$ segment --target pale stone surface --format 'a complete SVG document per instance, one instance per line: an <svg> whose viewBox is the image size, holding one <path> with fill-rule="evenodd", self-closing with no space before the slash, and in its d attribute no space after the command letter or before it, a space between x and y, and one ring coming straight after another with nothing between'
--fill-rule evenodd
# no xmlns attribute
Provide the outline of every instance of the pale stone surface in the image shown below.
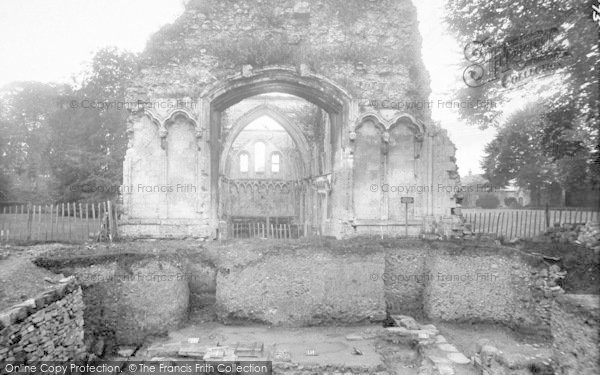
<svg viewBox="0 0 600 375"><path fill-rule="evenodd" d="M470 363L470 360L465 356L461 353L449 353L447 356L450 360L458 364L465 364Z"/></svg>
<svg viewBox="0 0 600 375"><path fill-rule="evenodd" d="M452 366L443 364L445 365L439 365L437 368L439 372L440 375L454 375L455 373L455 372Z"/></svg>
<svg viewBox="0 0 600 375"><path fill-rule="evenodd" d="M449 359L442 357L431 355L429 355L428 358L437 365L445 364L449 364L451 363Z"/></svg>
<svg viewBox="0 0 600 375"><path fill-rule="evenodd" d="M438 348L444 351L449 352L458 352L458 350L453 345L446 343L441 343L437 345Z"/></svg>

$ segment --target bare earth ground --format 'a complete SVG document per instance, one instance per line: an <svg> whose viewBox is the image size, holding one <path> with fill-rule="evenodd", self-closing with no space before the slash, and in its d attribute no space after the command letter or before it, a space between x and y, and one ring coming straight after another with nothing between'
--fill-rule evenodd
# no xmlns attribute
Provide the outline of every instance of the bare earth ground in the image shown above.
<svg viewBox="0 0 600 375"><path fill-rule="evenodd" d="M0 258L0 310L10 307L47 290L52 288L55 285L45 280L47 278L56 281L60 280L62 277L46 269L35 266L31 260L36 256L44 252L57 248L63 248L67 245L55 244L39 245L26 247L14 246L6 246L0 247L0 253L4 254Z"/></svg>
<svg viewBox="0 0 600 375"><path fill-rule="evenodd" d="M190 347L225 346L233 346L237 343L247 343L260 342L264 343L265 353L272 352L277 350L289 352L293 361L301 365L325 365L376 368L383 365L374 340L365 339L356 341L346 341L346 335L355 334L375 328L384 329L380 327L367 326L361 327L323 327L301 328L282 328L257 325L235 326L226 326L215 323L198 324L170 333L168 339L157 342L137 353L146 358L171 356L182 348ZM188 344L189 338L199 338L198 344ZM307 355L307 350L314 350L317 356ZM362 355L355 354L353 348L359 349Z"/></svg>

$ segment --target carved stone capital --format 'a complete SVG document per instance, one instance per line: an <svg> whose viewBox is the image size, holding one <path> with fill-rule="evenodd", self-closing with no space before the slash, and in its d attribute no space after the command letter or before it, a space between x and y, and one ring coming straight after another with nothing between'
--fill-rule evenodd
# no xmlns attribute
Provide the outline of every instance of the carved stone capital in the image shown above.
<svg viewBox="0 0 600 375"><path fill-rule="evenodd" d="M382 138L383 142L388 143L389 143L390 139L390 135L388 131L386 131L382 133Z"/></svg>
<svg viewBox="0 0 600 375"><path fill-rule="evenodd" d="M349 133L349 139L350 141L354 141L356 139L357 135L357 133L353 130L352 129Z"/></svg>

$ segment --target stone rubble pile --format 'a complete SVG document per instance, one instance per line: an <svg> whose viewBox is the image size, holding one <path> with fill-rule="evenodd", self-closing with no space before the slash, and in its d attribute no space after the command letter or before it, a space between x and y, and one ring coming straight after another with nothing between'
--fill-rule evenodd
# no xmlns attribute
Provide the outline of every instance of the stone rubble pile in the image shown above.
<svg viewBox="0 0 600 375"><path fill-rule="evenodd" d="M568 243L572 243L576 241L579 233L583 225L579 224L574 224L565 223L561 224L556 224L553 226L548 228L544 233L544 237L551 242Z"/></svg>
<svg viewBox="0 0 600 375"><path fill-rule="evenodd" d="M386 339L398 344L405 344L414 345L422 358L420 366L418 370L418 375L453 375L456 373L463 373L472 369L472 362L454 346L448 343L445 337L441 335L435 325L429 324L418 324L413 317L402 315L393 315L392 318L397 326L386 328Z"/></svg>
<svg viewBox="0 0 600 375"><path fill-rule="evenodd" d="M600 252L600 222L594 222L590 221L585 224L574 224L564 223L561 225L557 224L554 226L547 229L543 236L547 241L562 243L575 243L582 244L598 253Z"/></svg>
<svg viewBox="0 0 600 375"><path fill-rule="evenodd" d="M490 343L488 339L483 339L478 341L476 346L477 354L472 358L475 365L480 374L491 375L518 374L528 375L533 374L549 375L554 374L552 355L552 350L541 348L531 345L525 345L529 348L524 348L522 353L505 353Z"/></svg>
<svg viewBox="0 0 600 375"><path fill-rule="evenodd" d="M578 241L588 247L594 250L595 253L600 253L600 222L593 222L589 221L591 222L587 222L585 226L581 227L577 240Z"/></svg>

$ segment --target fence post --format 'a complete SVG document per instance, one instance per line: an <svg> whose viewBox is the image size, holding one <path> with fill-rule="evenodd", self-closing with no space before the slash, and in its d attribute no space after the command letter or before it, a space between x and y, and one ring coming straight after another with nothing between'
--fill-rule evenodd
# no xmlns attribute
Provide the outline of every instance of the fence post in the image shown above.
<svg viewBox="0 0 600 375"><path fill-rule="evenodd" d="M549 207L548 203L546 203L545 208L545 215L546 227L547 229L550 225L549 223L550 221L550 216Z"/></svg>
<svg viewBox="0 0 600 375"><path fill-rule="evenodd" d="M33 203L29 202L27 204L27 212L28 216L27 227L27 241L31 241L32 229L33 214L32 209L32 204Z"/></svg>
<svg viewBox="0 0 600 375"><path fill-rule="evenodd" d="M113 217L113 206L111 200L107 201L108 221L108 231L109 241L112 242L113 240L113 232L114 228Z"/></svg>

